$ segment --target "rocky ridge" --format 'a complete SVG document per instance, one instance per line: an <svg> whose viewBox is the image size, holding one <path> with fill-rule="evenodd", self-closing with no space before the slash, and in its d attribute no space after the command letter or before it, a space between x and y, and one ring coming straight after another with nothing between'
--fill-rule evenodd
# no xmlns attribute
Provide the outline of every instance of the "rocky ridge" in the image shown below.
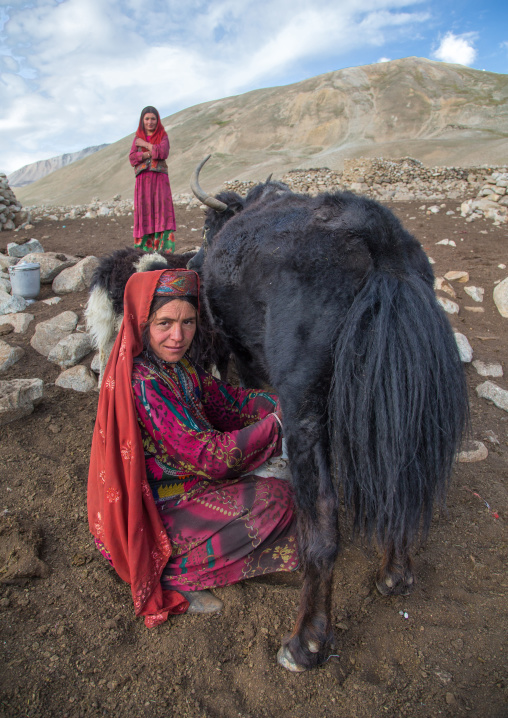
<svg viewBox="0 0 508 718"><path fill-rule="evenodd" d="M347 190L370 197L379 201L402 201L406 200L441 201L447 199L459 199L469 195L471 199L466 201L461 208L461 213L471 221L484 215L500 223L508 221L508 165L468 167L427 167L415 159L407 157L396 160L388 160L381 158L365 158L345 160L343 172L322 168L299 170L292 170L278 178L294 191L313 195L325 191ZM118 193L111 200L101 201L97 196L87 205L55 206L45 205L27 207L34 222L46 218L57 221L104 216L112 217L132 214L133 210L133 200L123 199ZM244 195L256 182L232 180L224 183L223 188ZM199 202L189 193L180 193L173 196L174 203L181 206L198 206Z"/></svg>

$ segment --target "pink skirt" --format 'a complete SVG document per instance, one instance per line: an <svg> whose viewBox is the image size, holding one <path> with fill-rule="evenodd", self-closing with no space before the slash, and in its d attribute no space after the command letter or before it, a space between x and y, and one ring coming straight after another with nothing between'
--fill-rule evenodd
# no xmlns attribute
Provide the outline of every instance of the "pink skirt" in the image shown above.
<svg viewBox="0 0 508 718"><path fill-rule="evenodd" d="M139 238L159 232L176 229L176 223L168 174L149 171L144 171L136 177L134 200L134 225L133 234L134 238Z"/></svg>
<svg viewBox="0 0 508 718"><path fill-rule="evenodd" d="M291 488L287 481L274 478L264 478L251 475L223 482L201 482L185 493L158 503L158 508L172 545L173 553L162 574L161 582L164 589L198 590L231 584L255 576L281 571L291 571L298 567L298 555L293 501Z"/></svg>

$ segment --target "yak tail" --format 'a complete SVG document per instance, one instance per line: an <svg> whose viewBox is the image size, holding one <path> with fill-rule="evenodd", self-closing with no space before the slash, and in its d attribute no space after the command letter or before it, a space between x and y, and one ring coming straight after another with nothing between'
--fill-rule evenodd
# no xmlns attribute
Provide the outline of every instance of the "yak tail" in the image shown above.
<svg viewBox="0 0 508 718"><path fill-rule="evenodd" d="M335 349L334 379L330 395L329 414L334 463L347 506L354 511L355 529L362 529L370 539L374 533L380 546L393 542L394 548L403 548L414 542L420 532L425 537L430 524L434 499L444 500L453 463L468 420L468 402L464 373L453 333L445 314L436 301L432 287L417 275L402 279L383 271L373 271L356 297L339 331Z"/></svg>

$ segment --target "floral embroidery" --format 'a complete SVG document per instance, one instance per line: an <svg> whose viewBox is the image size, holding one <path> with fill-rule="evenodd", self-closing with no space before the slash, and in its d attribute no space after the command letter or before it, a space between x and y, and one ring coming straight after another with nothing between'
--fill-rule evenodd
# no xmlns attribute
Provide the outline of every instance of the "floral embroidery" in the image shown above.
<svg viewBox="0 0 508 718"><path fill-rule="evenodd" d="M122 457L125 461L129 461L133 458L134 454L133 450L132 443L129 439L126 443L121 449L121 453Z"/></svg>
<svg viewBox="0 0 508 718"><path fill-rule="evenodd" d="M119 351L119 355L120 359L125 360L126 354L126 339L125 334L122 338L120 347Z"/></svg>
<svg viewBox="0 0 508 718"><path fill-rule="evenodd" d="M111 503L114 503L119 501L121 497L121 494L119 490L115 488L108 488L106 491L106 496L107 500Z"/></svg>
<svg viewBox="0 0 508 718"><path fill-rule="evenodd" d="M105 483L106 478L106 474L105 470L101 470L99 473L99 478L104 485Z"/></svg>
<svg viewBox="0 0 508 718"><path fill-rule="evenodd" d="M104 444L105 442L105 438L106 440L105 433L102 428L99 428L99 435L100 435L103 442Z"/></svg>
<svg viewBox="0 0 508 718"><path fill-rule="evenodd" d="M115 380L110 376L109 376L106 381L105 384L106 388L113 390L115 387Z"/></svg>
<svg viewBox="0 0 508 718"><path fill-rule="evenodd" d="M95 523L96 535L99 539L100 538L104 535L102 516L100 512L99 513L98 511L97 516Z"/></svg>

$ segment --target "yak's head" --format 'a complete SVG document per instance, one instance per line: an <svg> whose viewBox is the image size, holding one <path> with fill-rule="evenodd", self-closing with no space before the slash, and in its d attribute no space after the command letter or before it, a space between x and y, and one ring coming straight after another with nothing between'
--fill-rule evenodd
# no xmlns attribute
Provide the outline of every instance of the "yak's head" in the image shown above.
<svg viewBox="0 0 508 718"><path fill-rule="evenodd" d="M241 196L234 192L225 192L219 193L215 198L209 195L199 186L199 174L201 169L210 156L209 154L197 167L191 180L191 188L194 194L207 208L205 215L201 248L189 262L187 268L201 273L208 249L213 242L216 235L222 228L232 217L243 209L244 205L244 200Z"/></svg>
<svg viewBox="0 0 508 718"><path fill-rule="evenodd" d="M217 234L229 220L248 206L260 201L265 202L277 198L281 195L290 191L288 186L280 182L272 181L270 175L265 183L258 184L250 190L245 199L235 192L223 192L214 197L207 194L199 185L199 174L203 166L210 157L209 154L197 167L191 180L191 188L194 194L201 202L207 206L203 231L203 240L201 248L189 262L187 267L200 273L203 267L208 249L212 244Z"/></svg>

